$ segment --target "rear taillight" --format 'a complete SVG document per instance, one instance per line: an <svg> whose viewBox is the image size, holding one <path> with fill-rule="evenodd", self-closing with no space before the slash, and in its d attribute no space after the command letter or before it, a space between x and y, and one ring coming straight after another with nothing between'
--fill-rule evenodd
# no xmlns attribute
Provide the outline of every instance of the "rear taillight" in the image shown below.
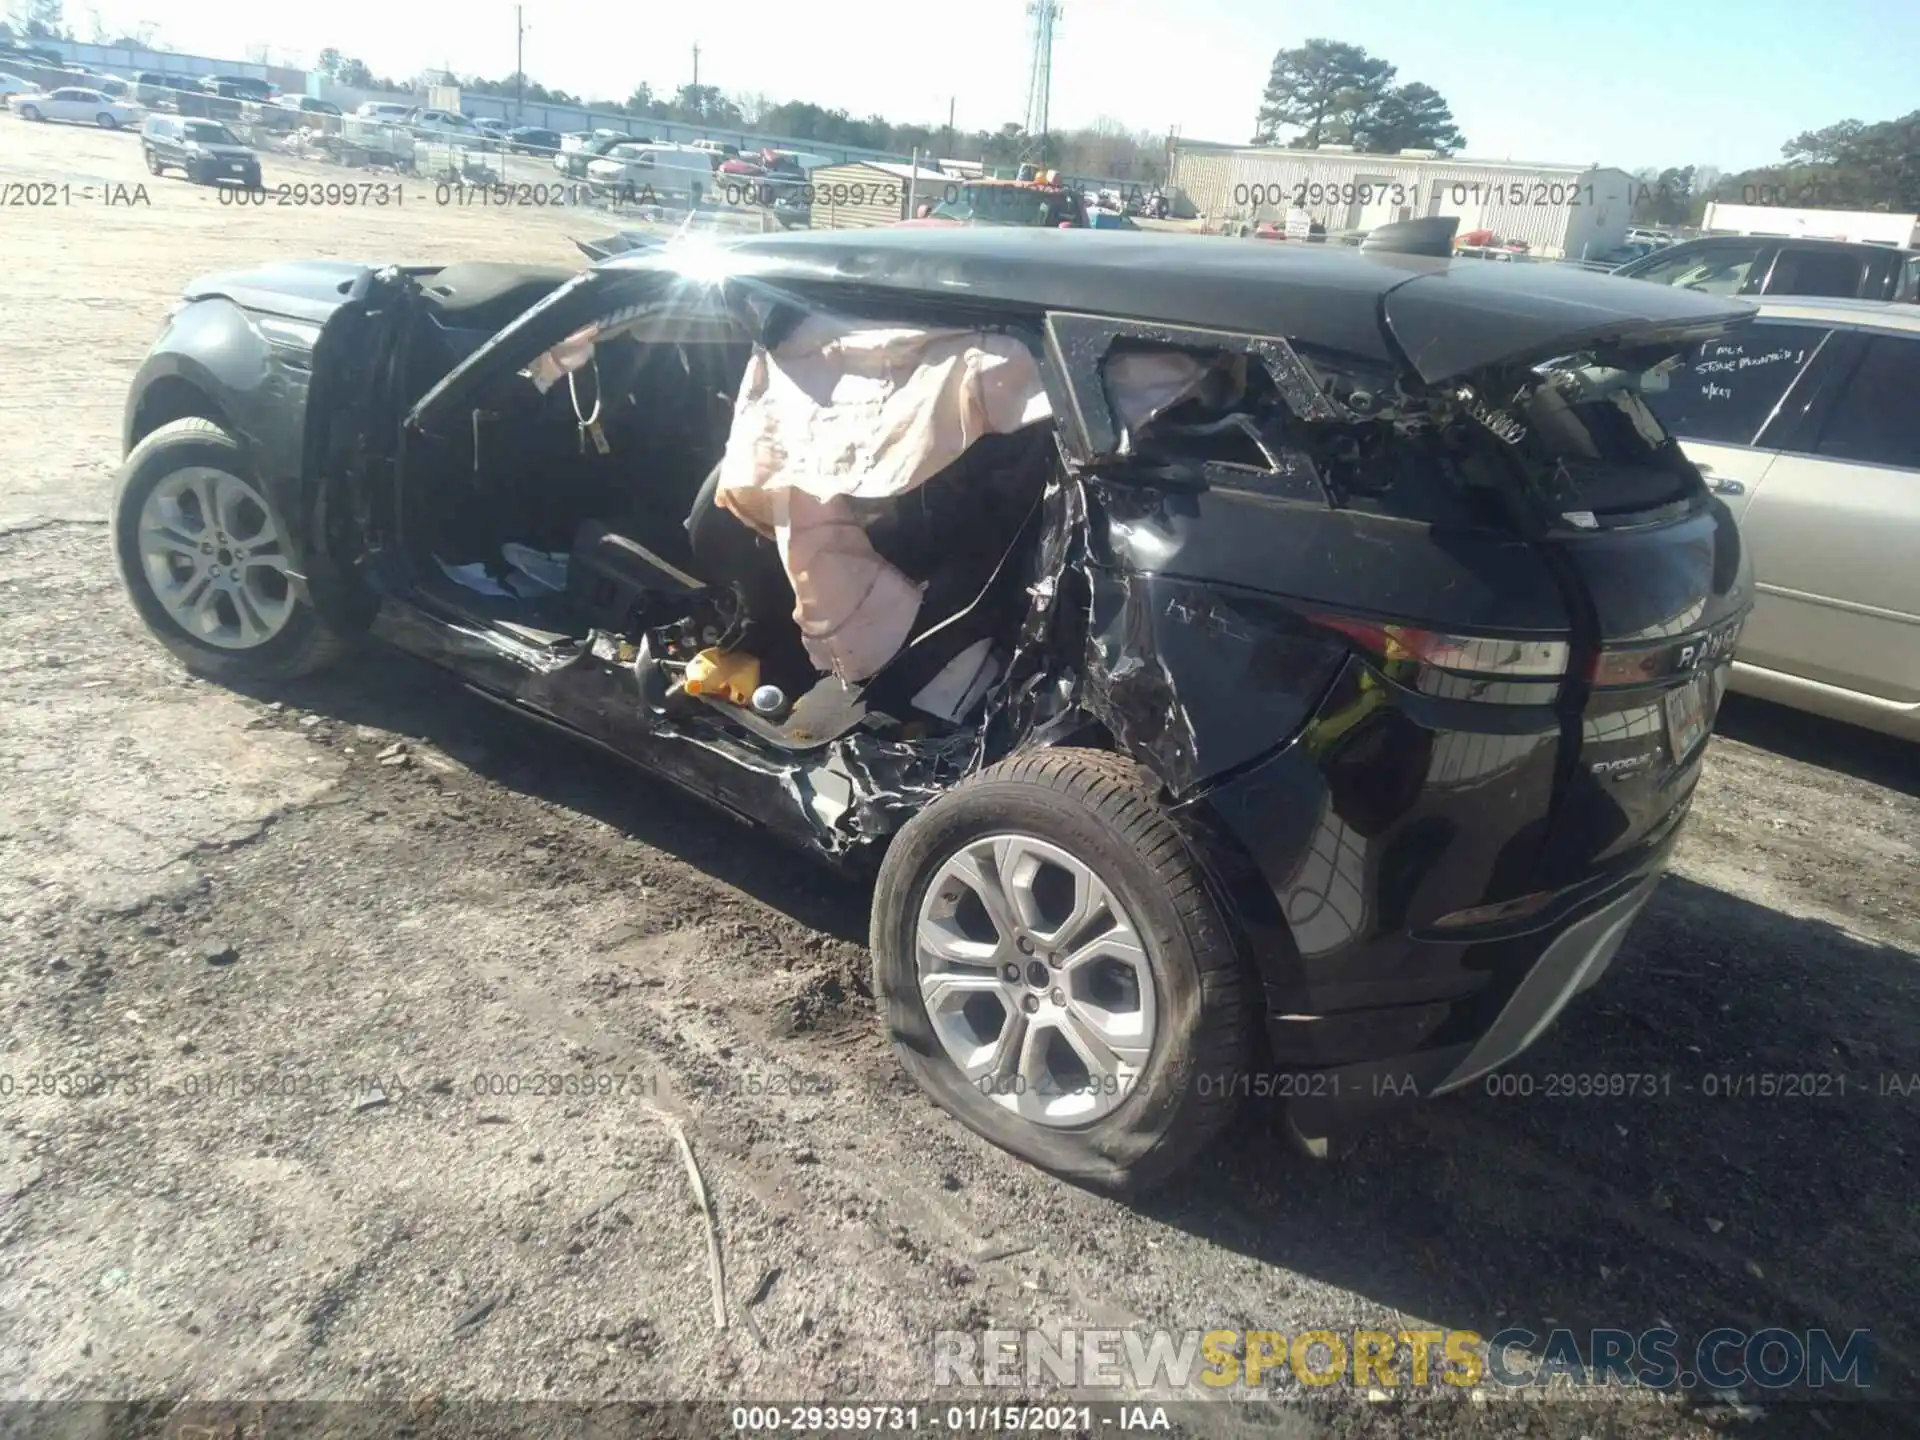
<svg viewBox="0 0 1920 1440"><path fill-rule="evenodd" d="M1309 617L1313 622L1348 637L1389 668L1412 663L1466 678L1492 680L1548 682L1561 680L1567 673L1570 649L1565 641L1506 637L1470 636L1345 616L1321 614Z"/></svg>

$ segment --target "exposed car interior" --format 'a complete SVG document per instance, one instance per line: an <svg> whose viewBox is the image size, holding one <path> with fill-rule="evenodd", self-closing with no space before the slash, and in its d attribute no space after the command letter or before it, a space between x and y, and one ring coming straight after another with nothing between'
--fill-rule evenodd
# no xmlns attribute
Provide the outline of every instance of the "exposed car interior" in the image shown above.
<svg viewBox="0 0 1920 1440"><path fill-rule="evenodd" d="M807 652L795 613L795 590L776 544L717 503L716 493L739 388L758 341L772 343L804 313L786 305L756 320L715 304L642 318L613 317L582 362L541 389L528 369L503 370L416 440L405 461L403 499L409 565L427 592L524 642L615 657L640 673L643 694L662 711L708 706L770 743L802 750L863 724L963 725L972 719L1025 612L1030 552L1040 535L1040 497L1057 456L1050 423L980 437L925 483L898 498L851 502L871 548L919 587L923 597L907 642L879 672L854 685L824 674ZM421 394L504 325L572 276L562 268L460 264L421 279L428 303L408 359L410 393ZM749 657L748 680L698 685L700 656Z"/></svg>

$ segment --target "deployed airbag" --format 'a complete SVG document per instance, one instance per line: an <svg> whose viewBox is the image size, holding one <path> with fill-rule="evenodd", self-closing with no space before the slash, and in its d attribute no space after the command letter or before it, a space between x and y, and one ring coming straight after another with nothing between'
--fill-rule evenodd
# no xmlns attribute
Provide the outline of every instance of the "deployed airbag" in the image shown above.
<svg viewBox="0 0 1920 1440"><path fill-rule="evenodd" d="M776 542L797 600L794 616L816 668L856 682L873 676L901 647L913 631L921 599L919 587L875 551L846 501L905 495L956 460L977 438L1018 429L1052 415L1036 360L1019 340L977 331L873 326L818 313L807 316L777 346L757 348L741 384L716 490L716 503Z"/></svg>

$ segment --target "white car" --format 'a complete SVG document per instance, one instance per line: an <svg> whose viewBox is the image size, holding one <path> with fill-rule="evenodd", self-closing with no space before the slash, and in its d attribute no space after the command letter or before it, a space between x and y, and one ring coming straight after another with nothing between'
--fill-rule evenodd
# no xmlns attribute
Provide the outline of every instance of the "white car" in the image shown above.
<svg viewBox="0 0 1920 1440"><path fill-rule="evenodd" d="M1902 302L1784 297L1761 300L1757 322L1734 336L1708 343L1645 399L1732 513L1755 566L1755 607L1738 641L1729 688L1820 715L1920 741L1920 424L1920 306Z"/></svg>
<svg viewBox="0 0 1920 1440"><path fill-rule="evenodd" d="M39 87L17 75L6 72L0 72L0 99L10 99L13 95L37 92Z"/></svg>
<svg viewBox="0 0 1920 1440"><path fill-rule="evenodd" d="M715 187L711 153L701 149L641 142L618 144L586 166L586 176L593 189L626 200L684 200L695 204L703 194L711 195Z"/></svg>
<svg viewBox="0 0 1920 1440"><path fill-rule="evenodd" d="M405 104L390 102L364 102L353 113L356 118L391 124L404 122L412 112L414 107Z"/></svg>
<svg viewBox="0 0 1920 1440"><path fill-rule="evenodd" d="M33 121L55 120L99 125L103 129L116 129L137 124L143 112L139 106L110 98L100 91L73 87L63 87L44 94L15 95L8 100L9 108L22 119Z"/></svg>
<svg viewBox="0 0 1920 1440"><path fill-rule="evenodd" d="M587 131L565 133L561 136L560 147L553 157L554 167L563 173L576 176L585 176L589 162L605 155L612 146L622 143L647 143L644 138L627 132L603 128Z"/></svg>
<svg viewBox="0 0 1920 1440"><path fill-rule="evenodd" d="M482 139L487 138L471 118L457 112L422 108L412 112L404 123L417 134Z"/></svg>

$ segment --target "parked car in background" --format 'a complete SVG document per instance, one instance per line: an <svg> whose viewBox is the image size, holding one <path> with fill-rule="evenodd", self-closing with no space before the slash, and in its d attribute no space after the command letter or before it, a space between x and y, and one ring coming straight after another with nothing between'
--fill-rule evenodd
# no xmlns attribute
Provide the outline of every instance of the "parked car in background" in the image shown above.
<svg viewBox="0 0 1920 1440"><path fill-rule="evenodd" d="M1644 240L1638 241L1630 239L1622 244L1583 260L1569 259L1564 263L1576 264L1592 269L1612 271L1652 254L1662 247Z"/></svg>
<svg viewBox="0 0 1920 1440"><path fill-rule="evenodd" d="M475 117L472 123L478 131L490 138L504 141L509 135L512 128L507 120L496 117Z"/></svg>
<svg viewBox="0 0 1920 1440"><path fill-rule="evenodd" d="M0 61L22 65L63 70L68 68L67 62L58 52L42 47L9 44L0 44Z"/></svg>
<svg viewBox="0 0 1920 1440"><path fill-rule="evenodd" d="M140 107L124 101L116 101L96 90L73 87L63 87L47 92L11 96L8 102L10 109L22 119L33 121L61 121L96 125L104 129L117 129L137 123L142 112Z"/></svg>
<svg viewBox="0 0 1920 1440"><path fill-rule="evenodd" d="M590 163L604 156L616 145L649 142L643 137L620 130L598 129L593 131L573 132L562 136L561 144L553 159L555 168L570 176L582 178L587 175Z"/></svg>
<svg viewBox="0 0 1920 1440"><path fill-rule="evenodd" d="M111 74L93 71L80 67L65 67L70 78L68 83L79 87L97 90L111 98L132 101L134 88L131 82Z"/></svg>
<svg viewBox="0 0 1920 1440"><path fill-rule="evenodd" d="M34 83L9 72L0 71L0 101L17 94L25 94L37 92L40 87Z"/></svg>
<svg viewBox="0 0 1920 1440"><path fill-rule="evenodd" d="M1023 181L983 179L943 185L932 183L930 215L911 218L902 223L911 226L987 225L1050 228L1091 228L1083 193L1046 179Z"/></svg>
<svg viewBox="0 0 1920 1440"><path fill-rule="evenodd" d="M355 109L354 117L379 123L395 124L404 123L417 108L409 104L394 102L364 102Z"/></svg>
<svg viewBox="0 0 1920 1440"><path fill-rule="evenodd" d="M711 195L715 188L710 152L690 147L631 141L611 146L604 155L587 163L586 176L593 189L619 199L651 198L696 203L703 196Z"/></svg>
<svg viewBox="0 0 1920 1440"><path fill-rule="evenodd" d="M169 108L179 115L210 119L225 123L239 123L249 102L238 95L212 86L201 85L172 92Z"/></svg>
<svg viewBox="0 0 1920 1440"><path fill-rule="evenodd" d="M1898 302L1783 298L1762 301L1759 320L1741 335L1708 342L1646 394L1648 403L1731 511L1754 558L1758 597L1734 658L1732 689L1913 740L1920 740L1920 307Z"/></svg>
<svg viewBox="0 0 1920 1440"><path fill-rule="evenodd" d="M459 112L420 107L415 107L407 113L404 123L418 134L448 137L467 137L478 140L487 137L473 119Z"/></svg>
<svg viewBox="0 0 1920 1440"><path fill-rule="evenodd" d="M535 126L517 126L508 132L509 149L519 153L536 154L556 154L560 150L562 138L561 133L548 128Z"/></svg>
<svg viewBox="0 0 1920 1440"><path fill-rule="evenodd" d="M266 80L252 77L215 74L204 78L201 83L201 88L227 98L260 102L269 102L278 95L278 87Z"/></svg>
<svg viewBox="0 0 1920 1440"><path fill-rule="evenodd" d="M343 115L340 107L332 101L304 95L298 96L282 96L277 103L284 108L303 114L336 117Z"/></svg>
<svg viewBox="0 0 1920 1440"><path fill-rule="evenodd" d="M262 187L259 156L224 125L213 120L165 115L150 115L142 126L142 150L149 172L159 176L169 169L179 169L191 182L203 184L236 184L252 190Z"/></svg>
<svg viewBox="0 0 1920 1440"><path fill-rule="evenodd" d="M1556 268L1167 236L962 228L825 232L627 249L589 270L463 261L432 268L304 259L196 279L131 382L110 543L136 615L190 670L250 689L341 662L370 627L531 719L583 735L780 837L873 875L872 992L901 1064L941 1107L996 1145L1083 1184L1119 1188L1175 1178L1231 1123L1252 1076L1273 1080L1305 1138L1375 1097L1458 1092L1522 1053L1613 960L1682 833L1753 581L1737 529L1636 393L1646 368L1753 320L1743 303ZM569 550L564 582L500 583L528 547ZM582 446L568 375L592 360L595 444ZM778 546L737 516L777 513ZM992 373L993 404L952 378Z"/></svg>
<svg viewBox="0 0 1920 1440"><path fill-rule="evenodd" d="M1675 243L1675 238L1671 233L1655 228L1648 227L1630 226L1625 233L1625 241L1630 244L1645 244L1649 249L1663 247Z"/></svg>
<svg viewBox="0 0 1920 1440"><path fill-rule="evenodd" d="M179 96L184 93L202 93L201 77L170 72L145 71L135 74L133 100L146 108L177 108Z"/></svg>
<svg viewBox="0 0 1920 1440"><path fill-rule="evenodd" d="M1617 276L1690 289L1709 294L1747 296L1776 295L1913 301L1920 274L1920 252L1862 242L1751 236L1710 236L1662 247L1613 271Z"/></svg>

